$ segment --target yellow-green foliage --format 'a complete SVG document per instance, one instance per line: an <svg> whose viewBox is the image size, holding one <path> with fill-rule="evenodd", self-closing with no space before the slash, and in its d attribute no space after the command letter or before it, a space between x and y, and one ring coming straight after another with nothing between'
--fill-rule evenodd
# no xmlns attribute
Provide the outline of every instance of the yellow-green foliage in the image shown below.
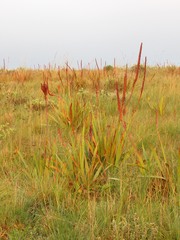
<svg viewBox="0 0 180 240"><path fill-rule="evenodd" d="M61 69L44 69L34 70L21 68L13 71L0 70L0 99L1 103L0 116L0 239L124 239L179 239L179 172L180 100L180 69L174 66L160 67L147 67L147 73L143 91L144 66L140 66L139 77L132 92L137 66L127 70L127 83L124 68L85 69L75 70L67 66ZM45 84L43 90L40 84Z"/></svg>

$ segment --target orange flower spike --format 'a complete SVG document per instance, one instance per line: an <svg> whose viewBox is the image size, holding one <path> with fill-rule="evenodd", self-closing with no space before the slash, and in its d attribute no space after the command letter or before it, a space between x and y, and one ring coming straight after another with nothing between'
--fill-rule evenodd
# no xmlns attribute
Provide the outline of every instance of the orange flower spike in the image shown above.
<svg viewBox="0 0 180 240"><path fill-rule="evenodd" d="M43 91L45 100L47 99L47 96L49 92L48 85L45 81L43 84L41 82L41 90Z"/></svg>
<svg viewBox="0 0 180 240"><path fill-rule="evenodd" d="M41 82L41 90L42 90L44 94L45 100L47 100L47 96L49 95L52 96L56 96L49 91L48 83L44 82L43 85Z"/></svg>

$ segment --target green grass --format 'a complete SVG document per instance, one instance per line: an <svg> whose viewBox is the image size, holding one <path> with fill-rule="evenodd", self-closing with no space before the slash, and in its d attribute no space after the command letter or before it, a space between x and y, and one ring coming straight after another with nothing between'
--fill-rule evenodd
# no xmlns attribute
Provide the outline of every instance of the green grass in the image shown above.
<svg viewBox="0 0 180 240"><path fill-rule="evenodd" d="M179 68L170 66L160 68L148 67L144 90L140 103L138 104L139 95L141 90L143 75L141 71L130 102L125 101L126 111L121 121L119 117L122 113L118 105L117 90L114 83L118 80L120 101L122 97L125 69L116 67L116 75L113 69L107 73L100 69L94 70L73 70L69 69L37 70L18 69L14 71L0 70L0 99L1 103L0 116L0 239L25 239L95 239L99 240L124 239L131 240L138 239L169 239L176 240L180 239L179 224L180 220L179 197L179 178L180 144L179 140L180 126L180 77ZM130 96L135 74L132 68L127 73L127 100ZM49 92L54 96L49 95L47 101L41 89L41 83L48 81Z"/></svg>

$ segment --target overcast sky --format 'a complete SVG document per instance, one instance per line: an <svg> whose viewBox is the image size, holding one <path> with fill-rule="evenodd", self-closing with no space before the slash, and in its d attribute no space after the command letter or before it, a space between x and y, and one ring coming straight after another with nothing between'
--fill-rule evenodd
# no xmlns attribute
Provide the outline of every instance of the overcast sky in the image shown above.
<svg viewBox="0 0 180 240"><path fill-rule="evenodd" d="M171 64L180 65L180 0L0 0L0 69L3 65L3 59L5 59L7 68L28 67L37 67L38 65L56 64L62 66L67 60L72 66L77 67L77 61L83 60L84 66L93 62L95 58L99 61L106 62L108 64L113 64L113 59L116 58L117 65L134 64L136 61L140 43L143 42L143 57L147 56L149 64Z"/></svg>

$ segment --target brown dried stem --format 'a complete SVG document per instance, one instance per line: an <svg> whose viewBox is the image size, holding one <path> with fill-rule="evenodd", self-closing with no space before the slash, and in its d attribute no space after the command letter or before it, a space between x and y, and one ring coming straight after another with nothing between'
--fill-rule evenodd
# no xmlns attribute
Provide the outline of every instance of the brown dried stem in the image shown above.
<svg viewBox="0 0 180 240"><path fill-rule="evenodd" d="M123 111L121 102L119 94L118 83L116 80L116 86L115 84L116 90L117 101L119 116L119 120L122 121L123 119Z"/></svg>
<svg viewBox="0 0 180 240"><path fill-rule="evenodd" d="M142 45L144 44L141 43L138 57L138 61L136 69L136 73L132 88L130 96L128 102L129 103L132 97L136 83L138 79L140 67L141 58L142 50Z"/></svg>
<svg viewBox="0 0 180 240"><path fill-rule="evenodd" d="M144 73L142 85L139 98L138 102L140 102L143 92L145 83L146 75L146 71L147 61L147 57L145 57L144 71Z"/></svg>

